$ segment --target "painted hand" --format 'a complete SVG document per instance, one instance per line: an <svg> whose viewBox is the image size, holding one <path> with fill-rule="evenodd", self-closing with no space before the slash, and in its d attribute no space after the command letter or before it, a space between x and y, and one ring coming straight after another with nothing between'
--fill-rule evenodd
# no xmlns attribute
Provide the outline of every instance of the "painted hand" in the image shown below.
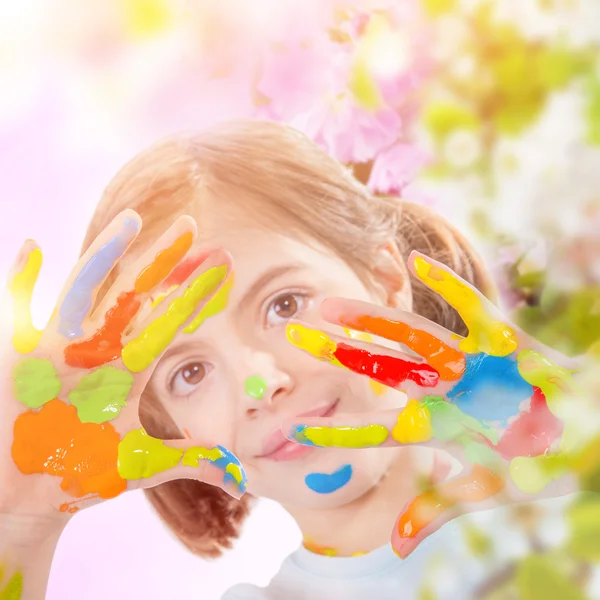
<svg viewBox="0 0 600 600"><path fill-rule="evenodd" d="M501 504L562 495L576 490L574 474L581 473L589 463L592 440L598 440L597 422L584 437L581 425L593 411L576 384L574 361L547 348L506 320L492 303L445 266L414 251L408 261L412 273L458 311L470 332L465 339L415 314L350 300L330 299L321 305L324 319L347 329L357 341L326 334L297 323L288 324L288 338L293 344L319 358L406 393L408 401L403 410L308 420L301 423L284 423L284 431L289 438L303 444L330 447L357 448L414 444L448 450L463 464L462 472L444 483L428 489L402 508L392 534L392 544L398 556L405 557L425 538L458 515ZM402 344L412 355L363 341L371 334Z"/></svg>
<svg viewBox="0 0 600 600"><path fill-rule="evenodd" d="M69 513L132 489L150 487L177 478L197 479L220 487L237 498L245 492L246 478L239 460L224 448L183 440L164 442L147 434L139 421L138 402L158 359L180 331L192 332L204 318L202 310L220 287L231 268L230 258L224 251L211 252L186 280L161 302L152 306L150 294L182 262L195 237L195 221L183 216L139 258L122 271L96 310L92 311L99 288L134 241L141 228L141 219L130 209L117 216L85 253L64 287L56 308L44 332L33 328L29 304L41 265L42 253L34 242L26 241L13 267L9 285L13 308L13 325L0 341L4 358L0 412L0 510L15 510L29 515Z"/></svg>

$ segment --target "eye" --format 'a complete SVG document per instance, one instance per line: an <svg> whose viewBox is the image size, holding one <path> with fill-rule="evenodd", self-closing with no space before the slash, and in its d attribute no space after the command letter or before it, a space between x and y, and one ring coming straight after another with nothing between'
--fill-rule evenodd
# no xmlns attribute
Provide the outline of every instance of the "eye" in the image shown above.
<svg viewBox="0 0 600 600"><path fill-rule="evenodd" d="M269 326L275 326L285 322L296 315L300 312L305 309L307 301L307 297L299 293L286 292L278 295L269 303L266 316L266 324Z"/></svg>
<svg viewBox="0 0 600 600"><path fill-rule="evenodd" d="M197 361L193 361L184 365L175 372L169 383L169 388L174 394L182 396L189 395L202 381L209 371L209 367L204 363Z"/></svg>

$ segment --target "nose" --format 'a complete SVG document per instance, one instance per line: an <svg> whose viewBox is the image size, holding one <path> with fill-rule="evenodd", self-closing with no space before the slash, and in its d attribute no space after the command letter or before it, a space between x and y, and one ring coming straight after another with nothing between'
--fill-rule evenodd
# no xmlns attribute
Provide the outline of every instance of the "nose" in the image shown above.
<svg viewBox="0 0 600 600"><path fill-rule="evenodd" d="M258 411L271 409L276 402L284 399L293 390L293 383L290 374L277 365L272 355L262 352L253 352L246 366L242 386L242 395L244 399L245 412L248 417L254 417Z"/></svg>

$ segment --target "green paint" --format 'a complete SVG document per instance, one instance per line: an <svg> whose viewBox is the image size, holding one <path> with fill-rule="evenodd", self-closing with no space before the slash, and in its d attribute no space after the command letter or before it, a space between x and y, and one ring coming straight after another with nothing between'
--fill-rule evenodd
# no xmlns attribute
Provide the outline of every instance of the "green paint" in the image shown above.
<svg viewBox="0 0 600 600"><path fill-rule="evenodd" d="M465 438L464 445L464 453L467 460L471 463L483 466L496 473L500 472L504 464L502 460L496 452L484 444L470 440L468 442Z"/></svg>
<svg viewBox="0 0 600 600"><path fill-rule="evenodd" d="M14 396L23 404L29 408L36 409L42 407L44 404L57 397L61 389L61 383L56 370L50 361L45 359L29 358L21 361L16 364L12 372Z"/></svg>
<svg viewBox="0 0 600 600"><path fill-rule="evenodd" d="M80 420L85 423L91 422L100 424L112 420L118 416L121 409L125 407L127 397L133 384L133 375L126 371L110 366L104 366L82 378L76 388L69 393L69 401L76 407Z"/></svg>
<svg viewBox="0 0 600 600"><path fill-rule="evenodd" d="M20 600L22 596L23 584L23 578L21 573L17 571L12 577L3 591L0 591L0 600ZM2 576L2 572L0 569L0 577Z"/></svg>
<svg viewBox="0 0 600 600"><path fill-rule="evenodd" d="M267 385L265 381L262 377L258 376L251 376L246 379L245 384L245 391L247 395L256 399L262 399L266 391Z"/></svg>
<svg viewBox="0 0 600 600"><path fill-rule="evenodd" d="M207 459L212 462L214 462L224 457L223 452L218 448L209 449L205 447L194 447L187 449L183 457L181 465L189 467L198 468L200 460Z"/></svg>
<svg viewBox="0 0 600 600"><path fill-rule="evenodd" d="M429 410L431 415L431 421L435 439L439 440L459 443L466 445L473 441L473 434L476 433L480 434L487 438L492 444L496 445L498 441L498 432L493 428L482 423L473 417L462 412L457 406L438 396L426 396L422 401Z"/></svg>
<svg viewBox="0 0 600 600"><path fill-rule="evenodd" d="M143 428L129 432L120 442L118 450L118 471L121 477L126 480L137 480L150 477L156 474L170 470L178 465L183 455L183 450L168 447L163 441L149 436Z"/></svg>

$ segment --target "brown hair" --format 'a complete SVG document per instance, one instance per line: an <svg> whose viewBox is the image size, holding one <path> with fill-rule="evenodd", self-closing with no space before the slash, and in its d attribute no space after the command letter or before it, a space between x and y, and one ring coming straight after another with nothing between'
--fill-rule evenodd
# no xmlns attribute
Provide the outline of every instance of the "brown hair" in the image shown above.
<svg viewBox="0 0 600 600"><path fill-rule="evenodd" d="M238 214L242 210L269 228L282 228L309 243L317 242L329 248L349 264L367 285L371 280L376 251L394 238L404 258L414 249L442 262L489 297L495 300L495 288L479 257L460 233L431 209L392 198L373 196L353 175L351 171L326 154L304 135L284 125L254 120L228 121L200 133L177 135L155 144L130 161L109 184L96 210L83 245L82 253L116 214L125 208L135 209L142 217L143 229L132 250L145 248L181 214L194 214L211 199L218 198L220 204L230 204ZM252 499L247 495L239 502L218 488L192 480L180 480L167 483L146 491L150 502L171 529L192 552L207 557L219 556L239 534L242 522L248 514ZM466 328L458 314L434 293L412 276L413 311L459 334L466 334ZM149 433L163 439L178 439L184 437L156 398L147 390L143 395L139 411L142 423ZM98 297L112 284L117 273L113 273Z"/></svg>

